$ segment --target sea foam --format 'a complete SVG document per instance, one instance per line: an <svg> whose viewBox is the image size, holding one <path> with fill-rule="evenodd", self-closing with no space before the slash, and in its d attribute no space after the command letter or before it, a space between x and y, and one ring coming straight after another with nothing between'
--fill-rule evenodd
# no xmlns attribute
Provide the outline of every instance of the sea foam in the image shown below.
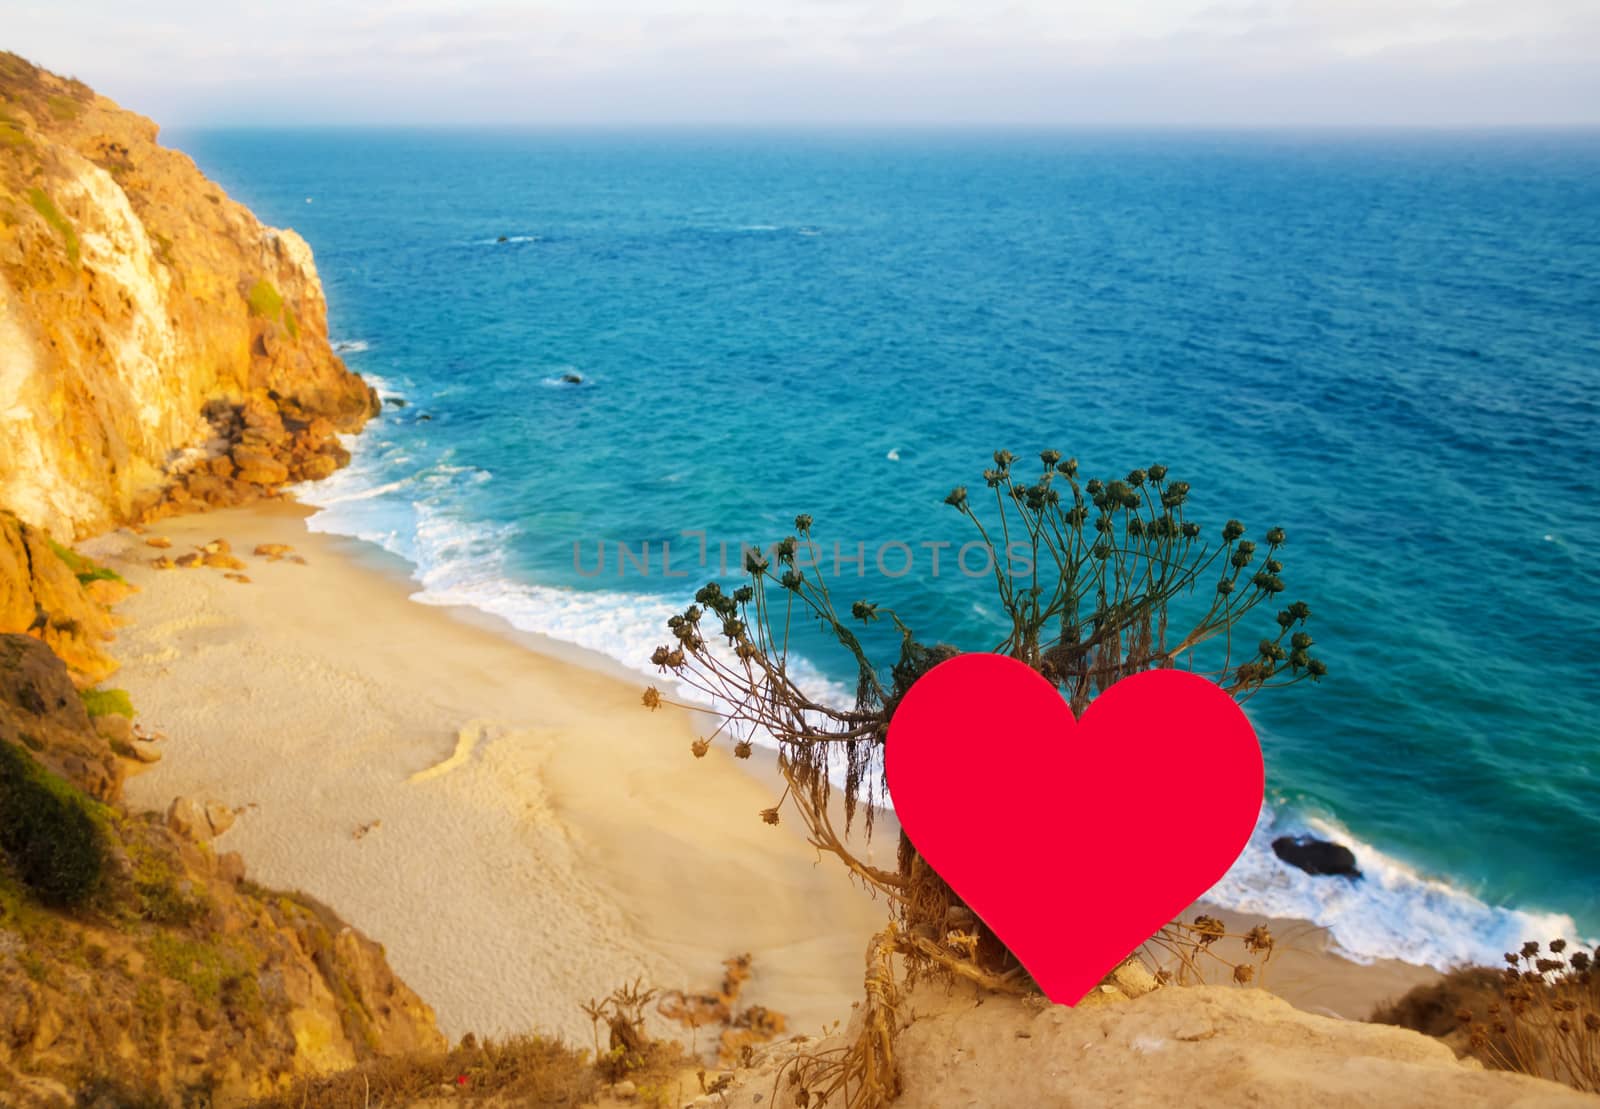
<svg viewBox="0 0 1600 1109"><path fill-rule="evenodd" d="M297 489L300 499L320 509L307 523L311 530L352 536L375 544L407 561L419 588L412 599L423 604L468 607L500 617L514 627L593 651L639 673L642 682L660 685L671 699L715 710L718 706L656 671L647 661L655 647L667 641L666 621L691 603L692 589L670 595L603 590L581 591L527 581L508 565L507 553L519 535L517 525L472 519L457 514L461 489L493 480L488 470L451 463L449 454L421 469L396 478L411 453L392 437L394 428L379 420L362 436L348 438L353 464L324 481ZM1333 821L1268 804L1239 860L1206 896L1212 903L1246 914L1304 919L1326 928L1335 950L1357 961L1392 958L1443 969L1467 963L1494 964L1526 940L1578 935L1571 916L1489 905L1455 884L1421 873L1361 841ZM1349 845L1364 876L1358 881L1307 874L1280 861L1270 847L1274 838L1302 833ZM853 701L852 691L802 658L790 657L790 671L805 690L822 703L845 707ZM396 387L367 375L381 393ZM770 736L752 735L758 745L773 746Z"/></svg>

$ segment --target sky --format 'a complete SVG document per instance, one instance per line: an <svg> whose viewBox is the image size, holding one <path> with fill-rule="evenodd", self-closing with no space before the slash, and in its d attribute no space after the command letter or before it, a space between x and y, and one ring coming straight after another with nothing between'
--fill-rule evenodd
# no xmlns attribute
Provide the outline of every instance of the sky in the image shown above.
<svg viewBox="0 0 1600 1109"><path fill-rule="evenodd" d="M168 126L251 124L510 124L544 126L734 125L1165 126L1449 126L1600 125L1600 0L679 0L402 0L381 4L328 0L235 4L209 0L0 0L0 46L89 85Z"/></svg>

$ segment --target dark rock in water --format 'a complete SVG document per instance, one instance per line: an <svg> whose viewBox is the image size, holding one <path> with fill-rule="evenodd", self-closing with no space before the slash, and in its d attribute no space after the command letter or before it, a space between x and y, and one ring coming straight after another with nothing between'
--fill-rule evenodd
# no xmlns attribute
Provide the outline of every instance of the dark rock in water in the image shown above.
<svg viewBox="0 0 1600 1109"><path fill-rule="evenodd" d="M501 235L495 240L499 243L505 243L509 241L509 236Z"/></svg>
<svg viewBox="0 0 1600 1109"><path fill-rule="evenodd" d="M584 380L580 374L569 372L562 374L560 379L562 383L569 384L582 384Z"/></svg>
<svg viewBox="0 0 1600 1109"><path fill-rule="evenodd" d="M1355 880L1363 876L1350 849L1342 845L1308 836L1284 836L1273 841L1272 848L1280 859L1313 875L1343 876Z"/></svg>
<svg viewBox="0 0 1600 1109"><path fill-rule="evenodd" d="M388 406L396 408L403 408L407 406L408 402L402 397L392 397L386 398L385 402Z"/></svg>
<svg viewBox="0 0 1600 1109"><path fill-rule="evenodd" d="M423 413L417 416L418 422L430 421L434 418L429 414Z"/></svg>

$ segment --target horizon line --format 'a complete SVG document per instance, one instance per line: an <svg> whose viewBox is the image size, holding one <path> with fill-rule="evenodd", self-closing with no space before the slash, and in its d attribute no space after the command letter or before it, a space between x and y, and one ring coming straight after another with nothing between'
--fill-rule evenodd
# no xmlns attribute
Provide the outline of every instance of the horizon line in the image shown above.
<svg viewBox="0 0 1600 1109"><path fill-rule="evenodd" d="M270 120L158 122L161 131L276 130L329 131L370 130L445 130L541 132L747 132L874 133L889 132L1025 132L1039 134L1100 133L1112 132L1179 133L1510 133L1514 132L1563 133L1600 132L1600 119L1581 122L1449 123L1339 122L1111 122L937 121L778 121L765 123L726 121L585 121L386 120L308 121Z"/></svg>

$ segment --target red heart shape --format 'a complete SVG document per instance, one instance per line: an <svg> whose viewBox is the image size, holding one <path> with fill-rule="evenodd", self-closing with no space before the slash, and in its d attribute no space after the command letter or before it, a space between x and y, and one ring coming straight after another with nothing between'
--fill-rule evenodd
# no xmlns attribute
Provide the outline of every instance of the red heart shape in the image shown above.
<svg viewBox="0 0 1600 1109"><path fill-rule="evenodd" d="M1176 670L1145 671L1120 680L1094 700L1078 721L1054 685L1018 660L991 654L965 654L943 662L916 681L893 714L886 742L885 769L890 793L903 829L919 852L1021 962L1052 1001L1073 1005L1119 963L1219 880L1241 853L1258 819L1265 785L1261 749L1249 721L1231 697L1202 676Z"/></svg>

